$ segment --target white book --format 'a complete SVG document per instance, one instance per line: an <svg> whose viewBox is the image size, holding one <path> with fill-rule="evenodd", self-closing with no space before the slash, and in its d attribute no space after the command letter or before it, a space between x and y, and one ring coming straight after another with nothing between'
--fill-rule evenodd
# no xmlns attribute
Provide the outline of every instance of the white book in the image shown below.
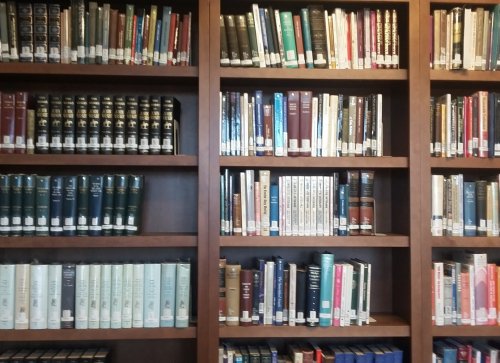
<svg viewBox="0 0 500 363"><path fill-rule="evenodd" d="M140 328L144 327L144 264L138 263L140 264L134 264L133 269L133 279L132 318L132 328Z"/></svg>
<svg viewBox="0 0 500 363"><path fill-rule="evenodd" d="M292 236L299 236L299 185L298 176L291 176L291 220Z"/></svg>
<svg viewBox="0 0 500 363"><path fill-rule="evenodd" d="M363 324L366 315L363 307L365 292L365 286L364 282L365 276L365 264L360 261L355 259L351 259L350 262L353 266L353 271L356 270L358 271L358 278L359 284L356 285L358 299L357 304L356 325L360 326Z"/></svg>
<svg viewBox="0 0 500 363"><path fill-rule="evenodd" d="M102 329L109 329L111 322L111 264L102 264L101 267L101 281L100 304L100 310L99 327Z"/></svg>
<svg viewBox="0 0 500 363"><path fill-rule="evenodd" d="M15 272L16 266L13 264L0 264L0 330L9 329L14 329L14 317L15 295Z"/></svg>
<svg viewBox="0 0 500 363"><path fill-rule="evenodd" d="M367 290L366 294L367 298L366 305L366 324L369 324L370 322L371 301L371 273L372 267L371 263L367 263L367 275L368 273L366 290Z"/></svg>
<svg viewBox="0 0 500 363"><path fill-rule="evenodd" d="M76 267L75 292L75 329L88 329L88 320L89 298L89 265L85 264L78 264Z"/></svg>
<svg viewBox="0 0 500 363"><path fill-rule="evenodd" d="M346 306L347 300L346 302L347 288L347 272L346 265L345 263L341 263L342 269L341 291L340 312L340 325L341 327L345 326L346 312Z"/></svg>
<svg viewBox="0 0 500 363"><path fill-rule="evenodd" d="M326 176L323 176L323 231L323 236L328 236L330 233L330 177Z"/></svg>
<svg viewBox="0 0 500 363"><path fill-rule="evenodd" d="M279 206L279 236L284 236L285 234L285 215L286 217L285 208L285 204L286 200L285 189L284 185L285 181L283 176L280 176L278 180L279 200L278 204Z"/></svg>
<svg viewBox="0 0 500 363"><path fill-rule="evenodd" d="M160 326L160 302L161 280L161 264L157 263L147 263L144 267L144 328L154 328Z"/></svg>
<svg viewBox="0 0 500 363"><path fill-rule="evenodd" d="M47 329L47 298L48 276L48 265L38 264L32 264L30 271L30 303L29 326L30 329Z"/></svg>
<svg viewBox="0 0 500 363"><path fill-rule="evenodd" d="M483 253L472 253L466 252L465 257L467 262L473 265L474 269L474 279L470 289L474 291L475 320L475 325L487 325L488 323L487 289L481 288L482 284L487 285L487 254Z"/></svg>
<svg viewBox="0 0 500 363"><path fill-rule="evenodd" d="M222 92L219 92L219 141L220 139L219 148L219 155L226 155L227 149L226 142L222 141L224 140L224 134L223 136L224 131L223 126L223 115L222 117L223 109L223 99L224 97ZM227 99L226 97L226 101L227 103Z"/></svg>
<svg viewBox="0 0 500 363"><path fill-rule="evenodd" d="M329 176L328 178L330 194L329 192L329 206L328 210L329 220L329 236L334 236L334 232L335 228L338 228L338 224L336 224L336 220L334 213L334 198L335 194L334 185L334 178L333 176Z"/></svg>
<svg viewBox="0 0 500 363"><path fill-rule="evenodd" d="M249 156L255 156L255 126L254 128L255 122L254 110L255 98L251 96L251 100L248 104L248 110L247 108L248 115L248 150Z"/></svg>
<svg viewBox="0 0 500 363"><path fill-rule="evenodd" d="M123 264L112 264L111 267L111 305L110 309L111 317L111 329L120 329L122 326L122 308L123 286Z"/></svg>
<svg viewBox="0 0 500 363"><path fill-rule="evenodd" d="M261 229L261 236L270 236L270 170L259 170L260 194L261 211L260 212L261 221L260 225Z"/></svg>
<svg viewBox="0 0 500 363"><path fill-rule="evenodd" d="M242 236L247 236L247 198L246 193L247 195L246 184L246 173L244 172L240 172L240 188L241 218Z"/></svg>
<svg viewBox="0 0 500 363"><path fill-rule="evenodd" d="M469 70L473 70L474 66L473 59L475 55L472 51L472 11L469 7L464 9L463 32L463 65L464 69Z"/></svg>
<svg viewBox="0 0 500 363"><path fill-rule="evenodd" d="M257 45L259 60L260 68L265 68L266 66L264 50L263 42L262 37L262 33L260 19L258 4L252 4L252 10L254 21L256 31Z"/></svg>
<svg viewBox="0 0 500 363"><path fill-rule="evenodd" d="M477 38L476 40L477 34L477 10L472 12L471 33L471 38L472 36L471 43L472 62L472 66L471 70L474 70L476 66L476 56L475 58L477 43L476 45ZM480 63L479 61L479 65L480 67Z"/></svg>
<svg viewBox="0 0 500 363"><path fill-rule="evenodd" d="M328 146L327 156L332 157L336 157L338 127L337 119L338 115L338 95L330 95L329 105L330 103L329 112L329 129L330 129L328 138L328 142L329 148Z"/></svg>
<svg viewBox="0 0 500 363"><path fill-rule="evenodd" d="M88 329L98 329L100 321L99 322L100 314L100 303L101 281L101 264L91 264L89 267L89 301L88 324Z"/></svg>
<svg viewBox="0 0 500 363"><path fill-rule="evenodd" d="M312 99L311 108L312 106L311 115L312 124L311 127L311 157L312 157L322 156L317 154L318 137L317 133L318 111L319 113L318 106L318 97L313 96Z"/></svg>
<svg viewBox="0 0 500 363"><path fill-rule="evenodd" d="M499 214L498 210L499 206L498 197L499 196L498 189L499 186L498 182L492 182L491 185L492 189L491 193L492 199L492 229L492 236L497 237L499 236L499 228L500 230L499 221ZM463 199L463 194L462 196L462 201ZM463 204L462 202L462 206L463 208Z"/></svg>
<svg viewBox="0 0 500 363"><path fill-rule="evenodd" d="M323 122L322 127L322 139L321 152L321 156L325 157L330 156L329 153L331 139L330 137L331 135L330 130L332 121L330 118L330 95L326 93L320 95L323 97L322 117Z"/></svg>
<svg viewBox="0 0 500 363"><path fill-rule="evenodd" d="M323 223L324 221L323 217L324 209L324 192L323 179L322 175L317 177L316 202L316 236L321 236L323 235L324 227Z"/></svg>
<svg viewBox="0 0 500 363"><path fill-rule="evenodd" d="M371 69L372 67L371 55L370 51L371 47L370 41L371 37L370 16L370 9L364 7L363 12L364 35L364 47L365 51L364 60L364 68L367 69Z"/></svg>
<svg viewBox="0 0 500 363"><path fill-rule="evenodd" d="M451 17L451 13L447 13L446 16L446 39L445 60L445 69L450 71L451 67L452 39Z"/></svg>
<svg viewBox="0 0 500 363"><path fill-rule="evenodd" d="M452 236L463 236L463 232L464 228L463 223L463 207L461 208L463 205L463 188L460 187L463 182L463 174L460 179L461 174L457 175L451 175L452 199Z"/></svg>
<svg viewBox="0 0 500 363"><path fill-rule="evenodd" d="M298 179L298 235L300 236L304 236L305 234L305 195L304 197L305 189L305 183L304 176L299 176Z"/></svg>
<svg viewBox="0 0 500 363"><path fill-rule="evenodd" d="M350 18L351 34L351 51L352 63L351 65L352 69L359 69L358 45L357 32L357 16L356 12L353 11L349 13Z"/></svg>
<svg viewBox="0 0 500 363"><path fill-rule="evenodd" d="M311 176L305 176L304 179L304 236L311 236Z"/></svg>
<svg viewBox="0 0 500 363"><path fill-rule="evenodd" d="M326 58L327 64L327 68L330 69L332 68L331 46L330 41L330 37L331 35L329 31L329 25L328 14L327 10L324 10L324 22L326 33L325 31L326 39L326 43L327 47L326 51L327 59Z"/></svg>
<svg viewBox="0 0 500 363"><path fill-rule="evenodd" d="M266 261L265 269L264 286L264 325L272 325L273 323L272 319L273 315L274 293L274 275L275 265L274 261Z"/></svg>
<svg viewBox="0 0 500 363"><path fill-rule="evenodd" d="M160 307L161 311L160 320L160 327L174 327L175 323L175 307L176 285L176 276L177 264L172 262L170 263L162 263L161 270L162 277L161 275Z"/></svg>
<svg viewBox="0 0 500 363"><path fill-rule="evenodd" d="M132 318L133 314L132 309L133 305L133 272L134 264L128 263L123 265L122 294L122 328L132 328Z"/></svg>
<svg viewBox="0 0 500 363"><path fill-rule="evenodd" d="M176 280L176 298L175 321L175 328L183 328L188 327L189 323L190 309L190 293L191 289L190 282L190 263L181 262L177 263Z"/></svg>
<svg viewBox="0 0 500 363"><path fill-rule="evenodd" d="M376 144L376 156L380 156L379 157L383 156L383 125L382 106L383 108L382 99L382 94L377 94L377 120L376 124L377 130L377 139L375 140Z"/></svg>
<svg viewBox="0 0 500 363"><path fill-rule="evenodd" d="M292 236L293 232L292 231L292 177L290 176L285 176L285 212L285 235L288 236Z"/></svg>
<svg viewBox="0 0 500 363"><path fill-rule="evenodd" d="M244 92L240 97L241 101L240 113L241 127L241 156L248 156L249 135L248 134L248 93Z"/></svg>
<svg viewBox="0 0 500 363"><path fill-rule="evenodd" d="M351 318L352 295L353 273L353 266L350 264L346 263L345 266L347 269L344 270L345 273L347 271L346 281L347 285L346 290L346 295L345 316L345 326L350 326Z"/></svg>
<svg viewBox="0 0 500 363"><path fill-rule="evenodd" d="M311 187L310 191L311 203L311 236L316 236L317 232L317 185L318 177L314 176L311 176Z"/></svg>
<svg viewBox="0 0 500 363"><path fill-rule="evenodd" d="M434 272L434 287L435 309L435 322L436 326L444 326L444 271L442 262L433 262Z"/></svg>
<svg viewBox="0 0 500 363"><path fill-rule="evenodd" d="M254 180L254 170L245 170L246 194L246 203L247 235L252 236L256 234L255 215L255 203Z"/></svg>
<svg viewBox="0 0 500 363"><path fill-rule="evenodd" d="M14 329L29 329L30 309L30 264L17 264L15 270L15 300Z"/></svg>
<svg viewBox="0 0 500 363"><path fill-rule="evenodd" d="M289 263L289 326L295 326L296 312L296 279L297 267L295 263Z"/></svg>

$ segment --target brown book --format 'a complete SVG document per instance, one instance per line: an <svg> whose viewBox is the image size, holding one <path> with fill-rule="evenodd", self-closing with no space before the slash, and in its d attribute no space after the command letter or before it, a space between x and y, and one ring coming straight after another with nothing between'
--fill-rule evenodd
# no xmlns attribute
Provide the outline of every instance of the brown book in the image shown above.
<svg viewBox="0 0 500 363"><path fill-rule="evenodd" d="M323 363L334 363L335 361L335 356L332 352L328 351L322 350L321 358Z"/></svg>
<svg viewBox="0 0 500 363"><path fill-rule="evenodd" d="M242 225L241 204L241 196L239 193L235 193L232 197L233 207L232 209L233 213L233 235L237 236L241 236L242 234Z"/></svg>
<svg viewBox="0 0 500 363"><path fill-rule="evenodd" d="M116 39L117 37L116 44L116 63L119 64L123 64L124 60L124 51L125 29L125 22L126 18L125 14L121 13L118 16L117 26Z"/></svg>
<svg viewBox="0 0 500 363"><path fill-rule="evenodd" d="M273 156L273 119L272 114L273 116L273 110L272 105L263 105L264 113L264 156Z"/></svg>
<svg viewBox="0 0 500 363"><path fill-rule="evenodd" d="M148 14L144 16L143 21L143 37L142 41L141 58L140 62L138 62L138 64L147 65L148 48L149 42L149 27L151 26L150 21L150 15Z"/></svg>
<svg viewBox="0 0 500 363"><path fill-rule="evenodd" d="M239 46L234 15L224 15L224 20L227 36L228 48L228 52L231 66L241 66L241 61L239 53Z"/></svg>
<svg viewBox="0 0 500 363"><path fill-rule="evenodd" d="M241 326L248 326L252 325L252 317L253 289L253 274L252 270L242 269L240 272L240 323Z"/></svg>
<svg viewBox="0 0 500 363"><path fill-rule="evenodd" d="M14 149L15 153L26 153L26 133L27 111L27 92L16 92L15 97L15 145Z"/></svg>
<svg viewBox="0 0 500 363"><path fill-rule="evenodd" d="M219 261L219 322L222 323L226 321L226 293L225 276L226 262L227 262L226 258L220 258Z"/></svg>
<svg viewBox="0 0 500 363"><path fill-rule="evenodd" d="M224 16L220 14L220 65L223 66L230 66L229 54L227 36L227 32L225 27Z"/></svg>
<svg viewBox="0 0 500 363"><path fill-rule="evenodd" d="M241 265L237 264L227 264L225 269L226 291L226 325L231 326L235 326L239 325L239 315L240 309L239 305L240 293L240 275Z"/></svg>
<svg viewBox="0 0 500 363"><path fill-rule="evenodd" d="M239 15L235 15L235 22L237 38L238 42L239 50L241 65L245 67L253 67L252 57L252 53L250 47L250 43L247 24L245 15L241 14Z"/></svg>
<svg viewBox="0 0 500 363"><path fill-rule="evenodd" d="M288 101L287 105L288 125L288 156L299 156L300 121L300 95L299 91L288 91L287 94Z"/></svg>
<svg viewBox="0 0 500 363"><path fill-rule="evenodd" d="M322 5L308 5L309 15L309 19L311 31L312 48L314 60L313 59L314 68L327 68L327 53L326 34L326 30L324 16L324 9Z"/></svg>
<svg viewBox="0 0 500 363"><path fill-rule="evenodd" d="M171 13L170 21L169 38L167 50L167 65L174 65L174 47L175 49L177 23L179 19L179 14L177 13Z"/></svg>
<svg viewBox="0 0 500 363"><path fill-rule="evenodd" d="M1 95L2 100L1 104L2 110L0 121L1 119L1 153L14 153L15 137L15 93L7 93L3 92Z"/></svg>
<svg viewBox="0 0 500 363"><path fill-rule="evenodd" d="M303 363L314 363L314 351L309 345L305 344L301 344L300 348L302 352L303 358Z"/></svg>
<svg viewBox="0 0 500 363"><path fill-rule="evenodd" d="M118 9L111 9L110 14L109 37L109 61L108 59L109 64L117 64L117 48L118 40L117 36L118 28Z"/></svg>
<svg viewBox="0 0 500 363"><path fill-rule="evenodd" d="M311 156L311 147L312 125L312 91L300 91L300 129L299 133L300 137L299 148L300 152L300 156Z"/></svg>
<svg viewBox="0 0 500 363"><path fill-rule="evenodd" d="M364 119L364 97L358 96L356 99L356 119L355 126L356 124L355 147L355 156L363 156L363 141Z"/></svg>
<svg viewBox="0 0 500 363"><path fill-rule="evenodd" d="M349 213L349 235L359 235L360 225L359 227L360 213L360 199L359 188L360 176L358 170L347 170L347 182L349 186L349 202L348 207Z"/></svg>
<svg viewBox="0 0 500 363"><path fill-rule="evenodd" d="M293 18L294 29L297 52L298 62L299 68L305 68L305 56L303 40L301 25L301 20L300 15L294 15Z"/></svg>
<svg viewBox="0 0 500 363"><path fill-rule="evenodd" d="M361 170L360 175L360 204L359 215L360 235L372 235L374 231L374 171Z"/></svg>
<svg viewBox="0 0 500 363"><path fill-rule="evenodd" d="M484 19L485 13L484 8L480 7L476 9L476 25L475 56L473 62L474 66L474 70L482 70L483 48L482 46L483 42L483 37L488 35L483 34L484 32Z"/></svg>
<svg viewBox="0 0 500 363"><path fill-rule="evenodd" d="M10 0L7 4L8 33L9 35L10 57L10 62L15 62L19 61L19 40L17 19L18 19L17 15L16 2Z"/></svg>
<svg viewBox="0 0 500 363"><path fill-rule="evenodd" d="M347 96L343 98L342 111L342 125L341 152L341 156L349 156L349 96L348 98Z"/></svg>

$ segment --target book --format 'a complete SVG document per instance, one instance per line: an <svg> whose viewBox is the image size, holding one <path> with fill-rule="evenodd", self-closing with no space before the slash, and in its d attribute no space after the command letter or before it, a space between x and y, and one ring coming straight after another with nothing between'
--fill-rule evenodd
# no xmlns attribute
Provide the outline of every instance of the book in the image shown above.
<svg viewBox="0 0 500 363"><path fill-rule="evenodd" d="M125 217L125 235L134 235L138 233L139 228L140 214L144 181L142 176L130 175L128 183L127 202L127 207Z"/></svg>
<svg viewBox="0 0 500 363"><path fill-rule="evenodd" d="M189 323L190 311L190 293L191 289L190 280L191 270L191 266L189 262L178 262L177 266L176 285L176 300L175 323L175 327L180 328L184 328L188 327Z"/></svg>
<svg viewBox="0 0 500 363"><path fill-rule="evenodd" d="M144 328L154 328L160 326L160 305L161 283L161 264L157 263L146 263L144 270Z"/></svg>
<svg viewBox="0 0 500 363"><path fill-rule="evenodd" d="M125 175L114 175L114 193L113 200L114 204L113 213L113 222L112 235L124 235L125 231L126 222L127 201L128 191L128 177Z"/></svg>
<svg viewBox="0 0 500 363"><path fill-rule="evenodd" d="M112 274L112 264L103 264L101 267L101 273L100 296L99 326L100 329L109 329L111 326L111 296Z"/></svg>
<svg viewBox="0 0 500 363"><path fill-rule="evenodd" d="M314 60L313 59L314 68L327 68L326 39L326 32L324 18L324 11L323 6L319 5L311 5L307 7L309 14L309 19L311 32L312 48Z"/></svg>
<svg viewBox="0 0 500 363"><path fill-rule="evenodd" d="M162 140L161 153L165 155L175 155L180 151L179 143L181 104L175 97L169 96L162 97L162 128L161 134Z"/></svg>
<svg viewBox="0 0 500 363"><path fill-rule="evenodd" d="M87 125L87 154L99 154L100 152L101 123L101 104L99 95L89 95L88 98ZM108 130L105 131L108 133ZM83 144L82 147L83 150Z"/></svg>
<svg viewBox="0 0 500 363"><path fill-rule="evenodd" d="M75 329L88 329L88 325L89 297L89 264L76 264L75 285Z"/></svg>
<svg viewBox="0 0 500 363"><path fill-rule="evenodd" d="M16 282L15 277L16 265L12 264L0 264L0 293L2 297L2 307L0 317L0 329L3 330L10 329L14 329L15 296L15 284Z"/></svg>
<svg viewBox="0 0 500 363"><path fill-rule="evenodd" d="M89 286L88 301L88 329L98 329L100 322L100 304L101 282L101 264L89 264L89 278L88 282Z"/></svg>
<svg viewBox="0 0 500 363"><path fill-rule="evenodd" d="M89 179L89 199L88 222L88 232L89 236L100 236L102 231L102 222L103 200L103 191L104 183L103 176L95 175L91 175Z"/></svg>
<svg viewBox="0 0 500 363"><path fill-rule="evenodd" d="M50 214L50 176L36 176L36 189L35 193L36 197L35 220L35 234L38 236L49 236Z"/></svg>
<svg viewBox="0 0 500 363"><path fill-rule="evenodd" d="M160 327L174 327L175 319L175 307L176 285L176 273L177 267L176 263L161 263L161 273L160 306Z"/></svg>
<svg viewBox="0 0 500 363"><path fill-rule="evenodd" d="M252 270L242 269L240 272L240 300L239 305L240 309L239 318L239 325L243 326L247 326L252 325L252 319L253 287L253 275Z"/></svg>
<svg viewBox="0 0 500 363"><path fill-rule="evenodd" d="M319 326L332 326L333 310L333 303L332 296L334 276L334 255L330 253L325 252L323 253L319 253L315 255L315 263L320 266L320 291L319 314Z"/></svg>
<svg viewBox="0 0 500 363"><path fill-rule="evenodd" d="M84 236L88 235L89 227L88 219L89 217L89 185L90 179L89 175L78 175L77 180L77 208L76 231L76 235L80 236Z"/></svg>
<svg viewBox="0 0 500 363"><path fill-rule="evenodd" d="M52 176L50 180L50 236L59 236L63 235L63 210L64 188L64 180L62 176Z"/></svg>
<svg viewBox="0 0 500 363"><path fill-rule="evenodd" d="M15 98L15 93L1 92L1 105L2 109L1 116L1 129L0 131L2 136L1 149L0 149L2 153L14 153L15 139L15 105L16 101Z"/></svg>
<svg viewBox="0 0 500 363"><path fill-rule="evenodd" d="M240 298L240 277L241 265L236 265L226 264L225 274L226 294L226 325L230 326L233 325L239 325L239 318L240 308L239 304Z"/></svg>
<svg viewBox="0 0 500 363"><path fill-rule="evenodd" d="M145 265L142 263L134 263L133 268L132 302L132 328L140 328L144 327L144 275ZM173 308L172 304L170 308ZM160 322L161 325L161 319Z"/></svg>
<svg viewBox="0 0 500 363"><path fill-rule="evenodd" d="M61 302L61 329L71 329L75 327L75 293L76 271L76 265L71 263L65 263L62 265Z"/></svg>
<svg viewBox="0 0 500 363"><path fill-rule="evenodd" d="M120 329L122 326L123 297L123 265L119 264L112 264L110 267L111 271L109 288L110 286L110 297L109 301L110 303L109 307L110 325L110 329Z"/></svg>

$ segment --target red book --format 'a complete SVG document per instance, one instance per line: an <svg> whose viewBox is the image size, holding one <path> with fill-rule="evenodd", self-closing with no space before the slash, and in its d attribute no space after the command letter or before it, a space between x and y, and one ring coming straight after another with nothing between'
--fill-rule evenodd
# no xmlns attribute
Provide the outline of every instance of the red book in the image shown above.
<svg viewBox="0 0 500 363"><path fill-rule="evenodd" d="M287 94L288 101L287 106L288 123L287 127L288 135L288 156L299 156L300 118L300 98L299 91L288 91Z"/></svg>
<svg viewBox="0 0 500 363"><path fill-rule="evenodd" d="M252 270L242 269L240 272L240 323L241 326L248 326L252 325L252 312L253 294L252 296L253 288L253 275Z"/></svg>
<svg viewBox="0 0 500 363"><path fill-rule="evenodd" d="M295 15L294 14L293 19L295 38L297 50L298 62L299 68L305 68L305 55L303 41L301 25L301 20L300 15Z"/></svg>
<svg viewBox="0 0 500 363"><path fill-rule="evenodd" d="M15 95L15 150L14 148L15 153L26 153L26 135L27 113L27 92L17 92Z"/></svg>
<svg viewBox="0 0 500 363"><path fill-rule="evenodd" d="M365 44L363 34L364 36L364 20L363 11L357 11L357 31L358 53L358 68L363 70L364 66L364 59L365 51L364 46Z"/></svg>
<svg viewBox="0 0 500 363"><path fill-rule="evenodd" d="M188 44L189 36L190 18L189 14L184 14L183 16L181 37L182 41L180 48L180 66L187 66L187 60Z"/></svg>
<svg viewBox="0 0 500 363"><path fill-rule="evenodd" d="M376 19L376 15L375 11L371 10L370 13L370 45L371 63L372 69L378 68L377 67L377 34Z"/></svg>
<svg viewBox="0 0 500 363"><path fill-rule="evenodd" d="M352 44L351 23L351 18L349 14L348 14L346 18L347 26L346 32L347 42L346 40L347 48L347 61L348 69L353 69L352 59Z"/></svg>
<svg viewBox="0 0 500 363"><path fill-rule="evenodd" d="M170 25L169 36L167 52L167 65L173 65L174 46L175 40L177 21L179 14L175 13L172 13L170 19Z"/></svg>
<svg viewBox="0 0 500 363"><path fill-rule="evenodd" d="M134 64L135 54L136 43L137 31L137 16L135 15L133 16L132 31L133 35L132 36L131 56L131 64Z"/></svg>
<svg viewBox="0 0 500 363"><path fill-rule="evenodd" d="M15 135L15 93L2 93L2 104L1 125L2 145L1 149L2 153L14 153Z"/></svg>
<svg viewBox="0 0 500 363"><path fill-rule="evenodd" d="M272 116L273 114L272 105L263 105L264 113L264 156L273 156L273 121Z"/></svg>
<svg viewBox="0 0 500 363"><path fill-rule="evenodd" d="M300 129L299 133L300 137L299 148L300 152L300 156L311 156L311 145L312 123L312 91L300 91L300 123L299 121Z"/></svg>

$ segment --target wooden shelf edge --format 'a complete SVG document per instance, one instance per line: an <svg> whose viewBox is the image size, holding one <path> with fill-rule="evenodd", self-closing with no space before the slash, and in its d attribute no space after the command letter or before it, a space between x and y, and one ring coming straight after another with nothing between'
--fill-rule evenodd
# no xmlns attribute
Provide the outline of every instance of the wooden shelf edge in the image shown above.
<svg viewBox="0 0 500 363"><path fill-rule="evenodd" d="M447 158L429 157L429 166L432 168L456 168L479 169L496 169L500 168L500 158Z"/></svg>
<svg viewBox="0 0 500 363"><path fill-rule="evenodd" d="M27 248L31 249L38 248L159 248L182 247L197 247L197 236L193 234L169 234L167 235L150 235L128 236L73 237L56 236L46 237L0 237L0 248Z"/></svg>
<svg viewBox="0 0 500 363"><path fill-rule="evenodd" d="M288 157L260 156L219 156L219 162L221 167L262 167L285 168L376 168L408 168L409 163L407 157Z"/></svg>
<svg viewBox="0 0 500 363"><path fill-rule="evenodd" d="M497 237L431 237L431 246L434 247L451 248L455 247L460 248L472 248L476 247L487 248L496 248L500 247L500 239Z"/></svg>
<svg viewBox="0 0 500 363"><path fill-rule="evenodd" d="M307 237L303 236L297 237L287 237L281 236L277 237L261 236L241 237L243 236L220 236L220 246L223 247L310 247L366 247L395 247L402 248L409 247L409 237L401 235L389 235L385 236L359 236L337 237L330 236L328 237Z"/></svg>
<svg viewBox="0 0 500 363"><path fill-rule="evenodd" d="M149 167L160 166L164 167L168 166L173 167L195 167L199 164L197 156L191 155L88 155L66 154L0 154L0 165L41 165L52 166L67 165L90 166L138 166Z"/></svg>
<svg viewBox="0 0 500 363"><path fill-rule="evenodd" d="M450 4L463 5L467 5L471 6L471 1L469 0L432 0L430 1L431 5L442 4ZM474 1L473 6L488 5L496 5L498 2L498 0L477 0L479 1Z"/></svg>
<svg viewBox="0 0 500 363"><path fill-rule="evenodd" d="M372 316L378 320L377 323L363 326L337 327L313 327L297 326L293 327L287 326L277 326L265 325L243 327L239 326L225 326L221 325L219 328L219 338L292 338L353 337L410 337L410 326L403 320L398 317L390 315Z"/></svg>
<svg viewBox="0 0 500 363"><path fill-rule="evenodd" d="M432 335L435 337L491 337L500 335L500 326L465 326L432 326Z"/></svg>
<svg viewBox="0 0 500 363"><path fill-rule="evenodd" d="M196 327L190 327L188 328L142 328L120 329L69 329L47 330L0 330L0 341L22 342L29 341L100 341L104 340L108 341L113 340L149 340L172 339L192 339L196 338Z"/></svg>
<svg viewBox="0 0 500 363"><path fill-rule="evenodd" d="M498 82L500 75L498 71L479 71L457 70L430 70L430 81L449 81L456 82L454 81L467 82ZM448 3L452 4L459 3L469 4L470 2L451 1L447 2L440 1L439 3ZM481 1L481 3L487 4L487 2Z"/></svg>

